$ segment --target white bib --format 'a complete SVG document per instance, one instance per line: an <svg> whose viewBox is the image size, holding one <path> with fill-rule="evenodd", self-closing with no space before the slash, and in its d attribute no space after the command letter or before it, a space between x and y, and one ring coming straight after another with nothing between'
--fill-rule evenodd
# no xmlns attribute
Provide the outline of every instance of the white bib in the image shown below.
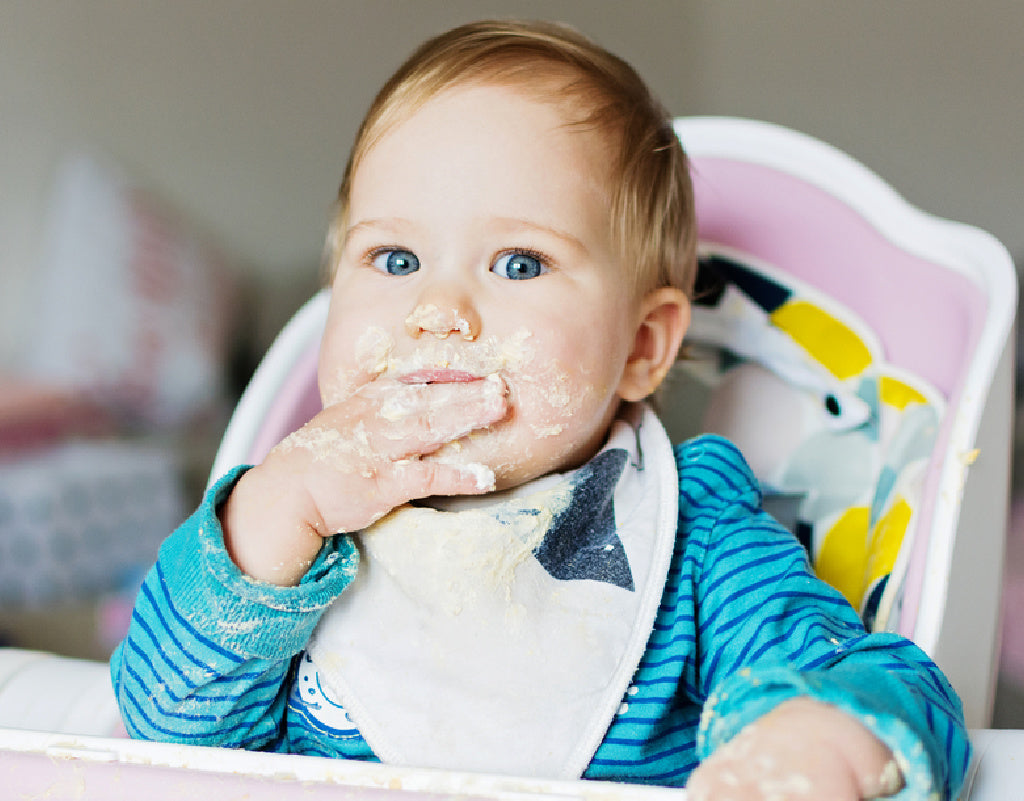
<svg viewBox="0 0 1024 801"><path fill-rule="evenodd" d="M675 540L678 510L678 478L669 438L649 406L625 405L603 449L586 465L568 473L544 477L509 492L478 499L457 499L445 509L403 506L357 536L363 559L357 577L323 617L308 646L304 670L315 670L338 715L346 713L375 753L386 763L552 778L577 778L585 770L622 702L645 648L661 599Z"/></svg>

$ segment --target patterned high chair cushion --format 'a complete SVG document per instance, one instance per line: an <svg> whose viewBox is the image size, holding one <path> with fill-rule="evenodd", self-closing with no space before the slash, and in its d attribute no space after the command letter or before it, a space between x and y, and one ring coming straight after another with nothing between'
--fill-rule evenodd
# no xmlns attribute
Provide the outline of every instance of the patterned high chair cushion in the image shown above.
<svg viewBox="0 0 1024 801"><path fill-rule="evenodd" d="M718 249L701 256L691 328L686 338L686 358L679 364L686 381L705 398L699 429L728 436L742 448L762 486L766 507L802 541L819 576L840 590L861 615L869 629L887 629L902 580L901 545L912 536L923 480L945 404L939 392L922 380L887 363L881 342L862 320L830 298L769 265L734 251Z"/></svg>

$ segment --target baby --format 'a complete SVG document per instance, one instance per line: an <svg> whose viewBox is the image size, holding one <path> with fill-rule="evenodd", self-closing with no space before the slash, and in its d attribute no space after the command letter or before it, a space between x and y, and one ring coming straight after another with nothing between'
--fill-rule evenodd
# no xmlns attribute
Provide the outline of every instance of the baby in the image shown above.
<svg viewBox="0 0 1024 801"><path fill-rule="evenodd" d="M691 798L835 799L955 797L970 752L958 700L935 665L908 641L885 634L868 635L841 596L813 577L800 544L761 510L755 481L739 453L723 439L703 436L674 448L647 402L673 363L687 327L696 238L688 164L666 114L630 67L573 31L553 24L483 22L454 29L424 44L381 90L364 121L349 159L327 247L333 290L317 371L324 410L255 466L240 466L214 485L195 514L167 540L139 595L130 631L112 659L113 680L128 732L146 738L512 774L686 785Z"/></svg>

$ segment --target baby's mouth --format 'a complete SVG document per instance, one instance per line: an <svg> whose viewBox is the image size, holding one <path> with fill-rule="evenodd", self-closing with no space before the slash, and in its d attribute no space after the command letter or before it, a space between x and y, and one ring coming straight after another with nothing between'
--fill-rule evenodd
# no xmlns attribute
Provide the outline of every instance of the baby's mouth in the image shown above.
<svg viewBox="0 0 1024 801"><path fill-rule="evenodd" d="M401 375L397 379L400 383L408 384L465 383L484 379L467 371L455 369L438 367L436 368L423 368Z"/></svg>

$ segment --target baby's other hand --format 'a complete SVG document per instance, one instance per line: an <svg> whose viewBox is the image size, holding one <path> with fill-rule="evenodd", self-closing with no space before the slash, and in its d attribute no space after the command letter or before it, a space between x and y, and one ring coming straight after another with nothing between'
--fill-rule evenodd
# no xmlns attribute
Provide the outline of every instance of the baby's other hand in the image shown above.
<svg viewBox="0 0 1024 801"><path fill-rule="evenodd" d="M686 788L688 801L857 801L891 796L902 788L903 779L890 750L856 719L835 707L807 698L796 698L784 702L767 715L743 728L737 736L716 751L695 770Z"/></svg>
<svg viewBox="0 0 1024 801"><path fill-rule="evenodd" d="M479 494L493 489L493 474L484 466L467 467L438 460L420 459L449 443L501 421L508 413L507 386L497 377L459 383L403 384L389 379L372 380L327 408L273 449L264 461L247 472L236 485L220 513L228 553L242 571L255 578L282 585L294 584L302 577L319 550L323 537L360 530L409 500L438 495Z"/></svg>

